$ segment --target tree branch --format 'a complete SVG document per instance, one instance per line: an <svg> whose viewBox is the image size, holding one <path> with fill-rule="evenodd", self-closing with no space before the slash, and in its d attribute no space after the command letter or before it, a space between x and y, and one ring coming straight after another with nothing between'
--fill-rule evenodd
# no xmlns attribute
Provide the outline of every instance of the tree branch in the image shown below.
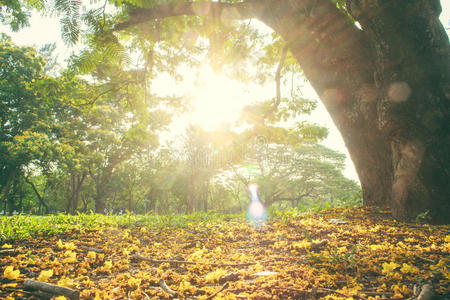
<svg viewBox="0 0 450 300"><path fill-rule="evenodd" d="M171 289L166 283L163 279L160 279L158 283L161 288L167 293L171 296L174 297L178 294L178 292Z"/></svg>
<svg viewBox="0 0 450 300"><path fill-rule="evenodd" d="M275 104L271 107L269 111L268 110L264 116L264 119L268 117L271 114L275 112L275 111L278 107L281 101L281 90L280 86L281 76L281 71L284 65L284 61L285 61L287 55L288 49L287 45L283 48L281 56L276 72L275 76L276 88L276 100Z"/></svg>
<svg viewBox="0 0 450 300"><path fill-rule="evenodd" d="M67 297L72 300L78 300L79 298L79 292L80 291L69 288L52 284L44 282L33 280L27 280L23 283L25 287L31 289L40 290L49 293L53 295L62 295Z"/></svg>
<svg viewBox="0 0 450 300"><path fill-rule="evenodd" d="M47 215L49 212L49 208L47 204L46 204L42 198L42 197L34 184L34 183L29 180L29 176L25 176L25 181L31 186L37 197L39 202L45 207Z"/></svg>
<svg viewBox="0 0 450 300"><path fill-rule="evenodd" d="M160 264L162 263L177 264L194 265L198 264L211 266L216 267L243 267L253 265L257 264L255 263L257 262L237 263L219 263L197 262L192 261L174 260L162 260L154 259L136 254L132 256L133 259L146 261L150 263Z"/></svg>
<svg viewBox="0 0 450 300"><path fill-rule="evenodd" d="M272 198L271 197L269 203L272 204L276 202L283 201L298 201L305 197L310 196L314 190L314 187L311 187L309 191L305 193L301 194L296 197L288 197L284 198L278 197L282 194L278 194Z"/></svg>
<svg viewBox="0 0 450 300"><path fill-rule="evenodd" d="M130 12L130 18L128 21L115 25L113 30L118 31L123 30L129 27L155 19L161 19L169 17L182 16L193 16L214 17L218 17L222 19L246 19L259 17L264 8L264 1L260 0L248 0L244 2L234 3L206 2L194 2L170 3L162 5L158 5L152 8L138 8Z"/></svg>

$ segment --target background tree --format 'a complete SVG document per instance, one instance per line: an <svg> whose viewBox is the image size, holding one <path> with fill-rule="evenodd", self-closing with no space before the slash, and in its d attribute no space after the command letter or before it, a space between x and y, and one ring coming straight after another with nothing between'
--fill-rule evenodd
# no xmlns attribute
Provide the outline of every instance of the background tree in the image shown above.
<svg viewBox="0 0 450 300"><path fill-rule="evenodd" d="M64 164L63 161L75 161L77 146L67 135L65 125L79 117L79 111L68 102L74 95L74 90L80 91L80 86L77 81L69 82L64 76L54 77L45 74L44 70L45 62L42 57L39 57L34 49L27 47L16 47L7 36L3 36L0 42L0 72L2 88L0 93L1 101L0 118L2 126L0 132L0 148L2 159L0 163L2 195L2 201L7 201L12 183L19 177L23 177L35 193L40 204L50 210L37 186L33 182L33 175L39 175L48 176ZM46 180L39 180L45 185Z"/></svg>

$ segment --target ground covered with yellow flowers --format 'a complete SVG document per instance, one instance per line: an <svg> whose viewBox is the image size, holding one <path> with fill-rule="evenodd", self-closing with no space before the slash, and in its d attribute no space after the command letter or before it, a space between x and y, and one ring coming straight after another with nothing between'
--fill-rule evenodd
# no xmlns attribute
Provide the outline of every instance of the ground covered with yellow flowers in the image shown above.
<svg viewBox="0 0 450 300"><path fill-rule="evenodd" d="M438 299L450 298L450 226L436 226L400 223L391 220L388 212L371 209L339 208L312 214L281 216L255 228L243 219L224 220L217 222L195 222L182 227L152 227L135 225L84 230L78 229L63 235L40 237L0 245L0 298L5 299L192 299L335 299L416 298L427 293Z"/></svg>

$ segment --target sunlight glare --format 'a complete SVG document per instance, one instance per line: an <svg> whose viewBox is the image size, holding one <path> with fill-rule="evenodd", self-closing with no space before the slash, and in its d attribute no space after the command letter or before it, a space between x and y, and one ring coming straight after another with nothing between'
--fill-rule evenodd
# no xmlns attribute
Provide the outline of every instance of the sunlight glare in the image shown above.
<svg viewBox="0 0 450 300"><path fill-rule="evenodd" d="M195 83L190 92L193 100L193 111L189 119L193 124L197 124L207 130L212 130L216 129L221 125L225 123L233 123L239 116L240 112L244 105L248 103L246 99L246 93L242 84L223 75L217 73L208 65L202 65L199 70Z"/></svg>

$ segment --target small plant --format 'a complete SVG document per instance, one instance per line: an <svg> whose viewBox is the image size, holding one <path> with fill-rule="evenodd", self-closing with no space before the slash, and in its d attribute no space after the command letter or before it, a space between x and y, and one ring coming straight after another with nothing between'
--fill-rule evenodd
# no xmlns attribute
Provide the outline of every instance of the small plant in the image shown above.
<svg viewBox="0 0 450 300"><path fill-rule="evenodd" d="M355 258L355 254L359 253L365 249L365 247L363 247L359 249L357 245L355 244L350 251L344 252L346 253L340 253L336 248L333 252L331 249L328 249L329 252L331 257L331 262L336 263L345 263L354 268L357 268L357 264Z"/></svg>
<svg viewBox="0 0 450 300"><path fill-rule="evenodd" d="M428 210L426 211L421 213L416 216L416 223L422 224L427 223L429 223L431 220L430 211Z"/></svg>

